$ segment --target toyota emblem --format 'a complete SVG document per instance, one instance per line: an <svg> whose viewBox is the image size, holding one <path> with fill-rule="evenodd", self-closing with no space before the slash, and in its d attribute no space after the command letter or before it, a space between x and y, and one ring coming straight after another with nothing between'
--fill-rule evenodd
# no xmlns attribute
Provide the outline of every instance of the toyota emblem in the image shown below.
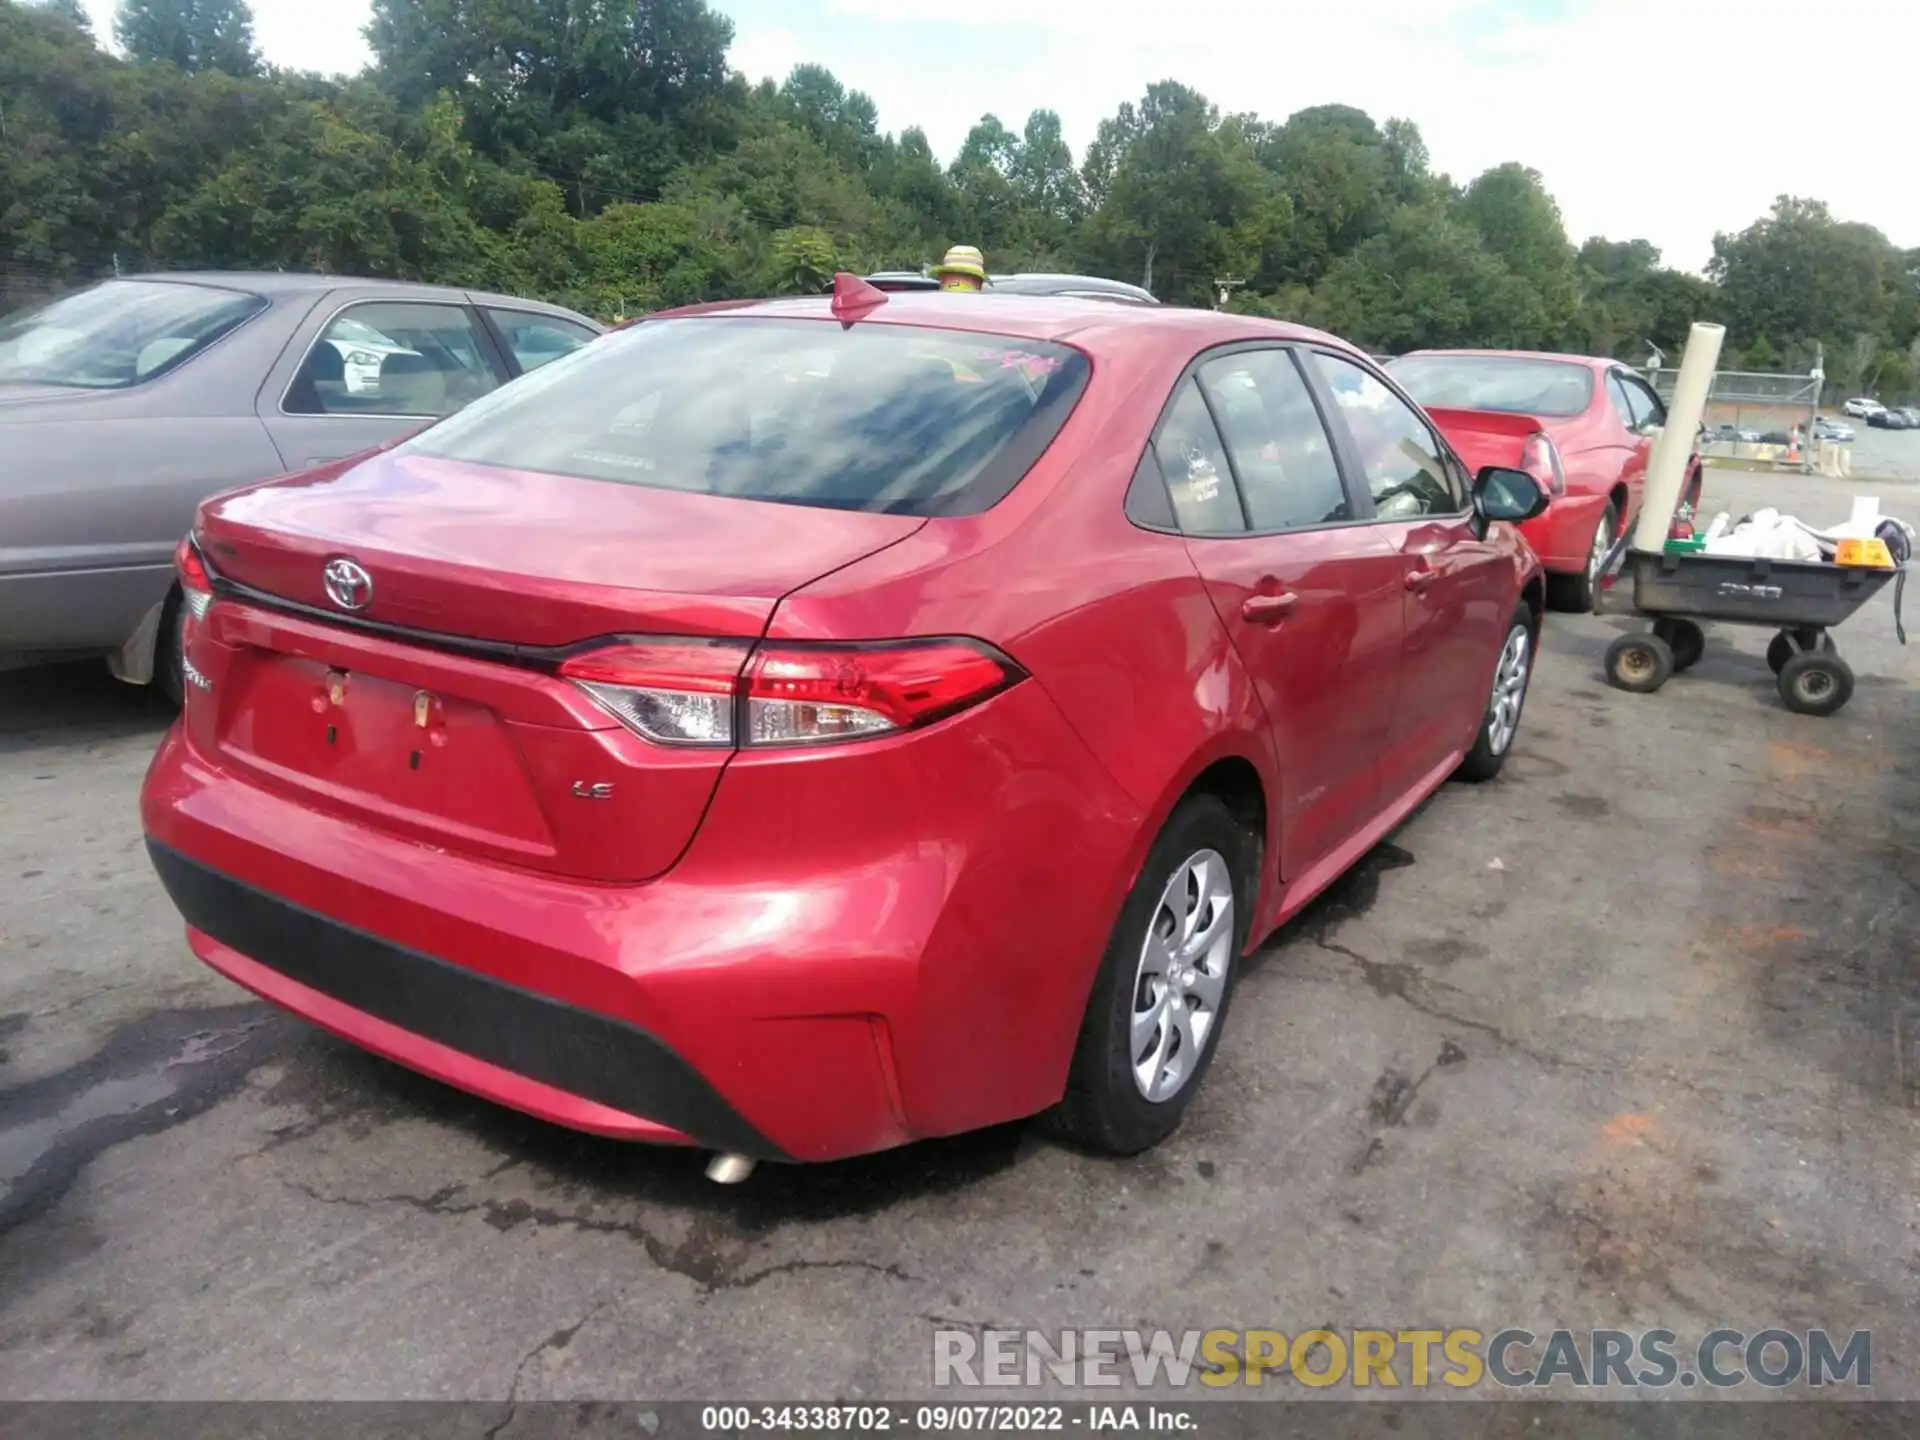
<svg viewBox="0 0 1920 1440"><path fill-rule="evenodd" d="M361 566L352 560L342 558L329 561L323 570L323 584L328 597L337 605L345 610L356 611L363 609L370 603L373 591L372 577Z"/></svg>

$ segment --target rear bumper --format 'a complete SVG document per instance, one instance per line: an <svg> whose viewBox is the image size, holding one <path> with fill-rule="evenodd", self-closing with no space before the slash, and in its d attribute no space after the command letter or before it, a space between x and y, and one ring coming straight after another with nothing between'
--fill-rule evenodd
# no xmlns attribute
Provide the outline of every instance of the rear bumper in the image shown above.
<svg viewBox="0 0 1920 1440"><path fill-rule="evenodd" d="M304 1015L344 1038L446 1081L575 1128L662 1143L702 1143L763 1158L788 1158L735 1111L699 1074L657 1038L631 1025L527 991L368 934L250 887L149 839L148 851L166 890L188 924L190 947L206 963L264 998Z"/></svg>
<svg viewBox="0 0 1920 1440"><path fill-rule="evenodd" d="M1128 882L1142 818L1035 684L1021 684L961 719L836 756L791 752L733 759L688 850L667 874L638 886L583 882L452 852L310 805L210 760L177 724L157 751L142 794L142 818L153 858L203 961L264 997L368 1049L489 1099L561 1124L609 1135L807 1161L851 1155L1030 1115L1060 1096L1086 995Z"/></svg>

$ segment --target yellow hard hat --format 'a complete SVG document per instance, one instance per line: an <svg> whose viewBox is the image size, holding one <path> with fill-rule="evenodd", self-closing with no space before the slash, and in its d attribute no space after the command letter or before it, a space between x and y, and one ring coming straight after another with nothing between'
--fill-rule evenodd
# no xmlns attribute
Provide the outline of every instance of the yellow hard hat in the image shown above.
<svg viewBox="0 0 1920 1440"><path fill-rule="evenodd" d="M967 275L985 282L987 276L983 254L976 246L955 245L949 249L940 265L936 266L933 272L936 277L948 273Z"/></svg>

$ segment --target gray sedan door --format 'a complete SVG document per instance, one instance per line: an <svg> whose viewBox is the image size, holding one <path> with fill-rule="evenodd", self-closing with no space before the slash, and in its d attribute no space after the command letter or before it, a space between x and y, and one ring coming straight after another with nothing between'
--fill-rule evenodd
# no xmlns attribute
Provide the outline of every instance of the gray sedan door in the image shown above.
<svg viewBox="0 0 1920 1440"><path fill-rule="evenodd" d="M301 470L363 452L430 424L504 383L509 372L493 340L470 306L442 291L385 286L334 290L316 307L272 371L258 396L258 412L288 470Z"/></svg>

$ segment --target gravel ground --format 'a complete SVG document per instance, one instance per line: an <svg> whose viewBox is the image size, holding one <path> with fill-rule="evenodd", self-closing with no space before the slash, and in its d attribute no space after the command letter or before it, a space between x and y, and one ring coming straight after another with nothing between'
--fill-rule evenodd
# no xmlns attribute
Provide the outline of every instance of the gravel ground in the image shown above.
<svg viewBox="0 0 1920 1440"><path fill-rule="evenodd" d="M193 962L140 846L134 796L167 713L89 667L0 677L0 1397L146 1398L906 1397L928 1394L934 1328L1105 1326L1576 1326L1872 1329L1876 1395L1919 1399L1920 985L1912 936L1920 915L1920 672L1881 599L1838 634L1861 679L1852 707L1824 722L1781 710L1755 632L1713 631L1706 660L1652 697L1608 690L1597 662L1623 621L1554 616L1516 755L1497 784L1448 788L1267 948L1245 980L1218 1066L1180 1135L1128 1164L1089 1159L1016 1126L825 1168L764 1168L737 1190L707 1185L697 1157L581 1138L505 1112L373 1059L255 1002ZM1773 504L1838 519L1854 485L1715 473L1707 510ZM1886 508L1920 516L1920 488L1880 486Z"/></svg>

